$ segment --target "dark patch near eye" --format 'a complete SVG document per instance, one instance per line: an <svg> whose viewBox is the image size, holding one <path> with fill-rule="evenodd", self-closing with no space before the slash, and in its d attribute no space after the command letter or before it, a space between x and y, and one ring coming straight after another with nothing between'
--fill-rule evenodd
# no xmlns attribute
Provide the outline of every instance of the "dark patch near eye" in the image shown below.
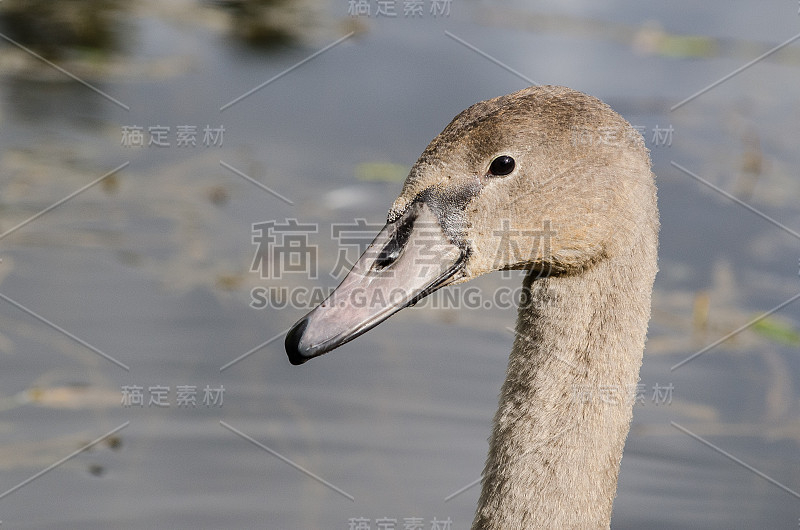
<svg viewBox="0 0 800 530"><path fill-rule="evenodd" d="M396 228L389 241L380 252L373 263L372 268L381 269L389 266L401 256L413 230L420 208L428 207L437 218L439 226L450 242L463 250L467 251L467 242L465 238L466 225L465 210L469 202L481 192L482 184L476 179L457 185L444 187L434 186L425 189L418 194L404 211L397 213L390 212L386 224L394 224Z"/></svg>
<svg viewBox="0 0 800 530"><path fill-rule="evenodd" d="M442 188L432 187L421 192L416 199L430 207L436 216L442 229L450 241L463 250L466 248L465 234L466 222L465 210L470 201L480 193L482 186L477 180L471 180L461 185Z"/></svg>
<svg viewBox="0 0 800 530"><path fill-rule="evenodd" d="M504 176L509 174L515 169L515 162L512 157L505 155L500 155L491 162L489 169L489 175L494 176Z"/></svg>

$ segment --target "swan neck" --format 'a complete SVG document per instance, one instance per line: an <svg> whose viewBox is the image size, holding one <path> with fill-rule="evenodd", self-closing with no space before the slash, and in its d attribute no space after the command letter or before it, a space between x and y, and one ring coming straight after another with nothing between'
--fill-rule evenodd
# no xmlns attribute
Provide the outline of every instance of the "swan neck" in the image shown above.
<svg viewBox="0 0 800 530"><path fill-rule="evenodd" d="M650 296L655 270L655 246L642 245L622 262L602 261L579 275L537 279L530 273L523 284L531 296L519 310L514 343L494 425L474 530L525 528L609 528L622 451L629 428L650 311Z"/></svg>

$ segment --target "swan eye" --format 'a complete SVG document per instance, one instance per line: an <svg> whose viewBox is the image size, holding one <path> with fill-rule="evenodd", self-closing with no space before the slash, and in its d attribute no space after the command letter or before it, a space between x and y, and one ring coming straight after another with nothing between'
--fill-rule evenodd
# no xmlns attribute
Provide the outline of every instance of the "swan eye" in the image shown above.
<svg viewBox="0 0 800 530"><path fill-rule="evenodd" d="M494 159L489 166L489 174L492 176L504 176L509 174L515 169L515 162L513 158L505 154Z"/></svg>

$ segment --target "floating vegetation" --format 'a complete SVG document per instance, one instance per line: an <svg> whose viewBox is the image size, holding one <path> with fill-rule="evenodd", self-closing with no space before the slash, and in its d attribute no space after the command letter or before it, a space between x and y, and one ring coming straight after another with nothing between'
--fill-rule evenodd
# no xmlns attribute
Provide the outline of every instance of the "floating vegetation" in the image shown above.
<svg viewBox="0 0 800 530"><path fill-rule="evenodd" d="M292 43L302 39L315 20L314 9L310 2L299 0L219 0L207 3L227 9L231 14L231 30L235 37L250 45L256 46L269 47Z"/></svg>
<svg viewBox="0 0 800 530"><path fill-rule="evenodd" d="M117 0L74 0L68 1L36 0L5 0L0 3L0 26L6 36L47 58L57 59L77 50L107 51L115 48L118 43L117 23L119 11L124 9L125 4Z"/></svg>
<svg viewBox="0 0 800 530"><path fill-rule="evenodd" d="M100 388L83 384L71 384L73 385L45 387L36 386L28 389L15 396L16 401L20 404L30 404L57 409L99 409L117 406L120 400L119 391L111 388Z"/></svg>
<svg viewBox="0 0 800 530"><path fill-rule="evenodd" d="M779 343L795 347L800 346L800 333L792 324L770 316L757 321L753 326L753 331L764 337Z"/></svg>
<svg viewBox="0 0 800 530"><path fill-rule="evenodd" d="M659 24L650 22L644 25L633 34L632 44L635 51L648 55L658 55L675 58L702 58L715 56L718 52L718 44L716 40L710 37L694 35L684 35L667 33Z"/></svg>
<svg viewBox="0 0 800 530"><path fill-rule="evenodd" d="M563 14L541 13L510 9L492 9L482 10L477 18L478 23L494 27L511 28L538 33L553 33L616 42L629 46L638 53L673 58L692 59L714 57L734 57L742 59L751 59L772 49L775 43L687 34L672 33L665 29L656 21L647 21L642 24L636 25ZM769 61L796 64L800 63L800 52L787 46L779 52L764 58Z"/></svg>
<svg viewBox="0 0 800 530"><path fill-rule="evenodd" d="M359 180L366 181L396 182L400 182L404 181L409 171L407 166L386 162L367 162L357 165L355 172L356 176Z"/></svg>
<svg viewBox="0 0 800 530"><path fill-rule="evenodd" d="M216 206L222 206L228 202L230 198L230 193L226 187L222 185L215 185L208 188L206 194L209 201Z"/></svg>

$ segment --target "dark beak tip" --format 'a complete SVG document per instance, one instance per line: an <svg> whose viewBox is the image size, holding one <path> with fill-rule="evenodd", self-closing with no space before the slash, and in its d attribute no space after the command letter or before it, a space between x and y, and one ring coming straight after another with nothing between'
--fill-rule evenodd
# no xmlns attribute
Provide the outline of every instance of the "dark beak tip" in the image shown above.
<svg viewBox="0 0 800 530"><path fill-rule="evenodd" d="M298 322L288 331L285 341L285 349L291 364L296 366L304 363L311 357L301 351L300 344L303 334L309 321L305 318L304 318Z"/></svg>

